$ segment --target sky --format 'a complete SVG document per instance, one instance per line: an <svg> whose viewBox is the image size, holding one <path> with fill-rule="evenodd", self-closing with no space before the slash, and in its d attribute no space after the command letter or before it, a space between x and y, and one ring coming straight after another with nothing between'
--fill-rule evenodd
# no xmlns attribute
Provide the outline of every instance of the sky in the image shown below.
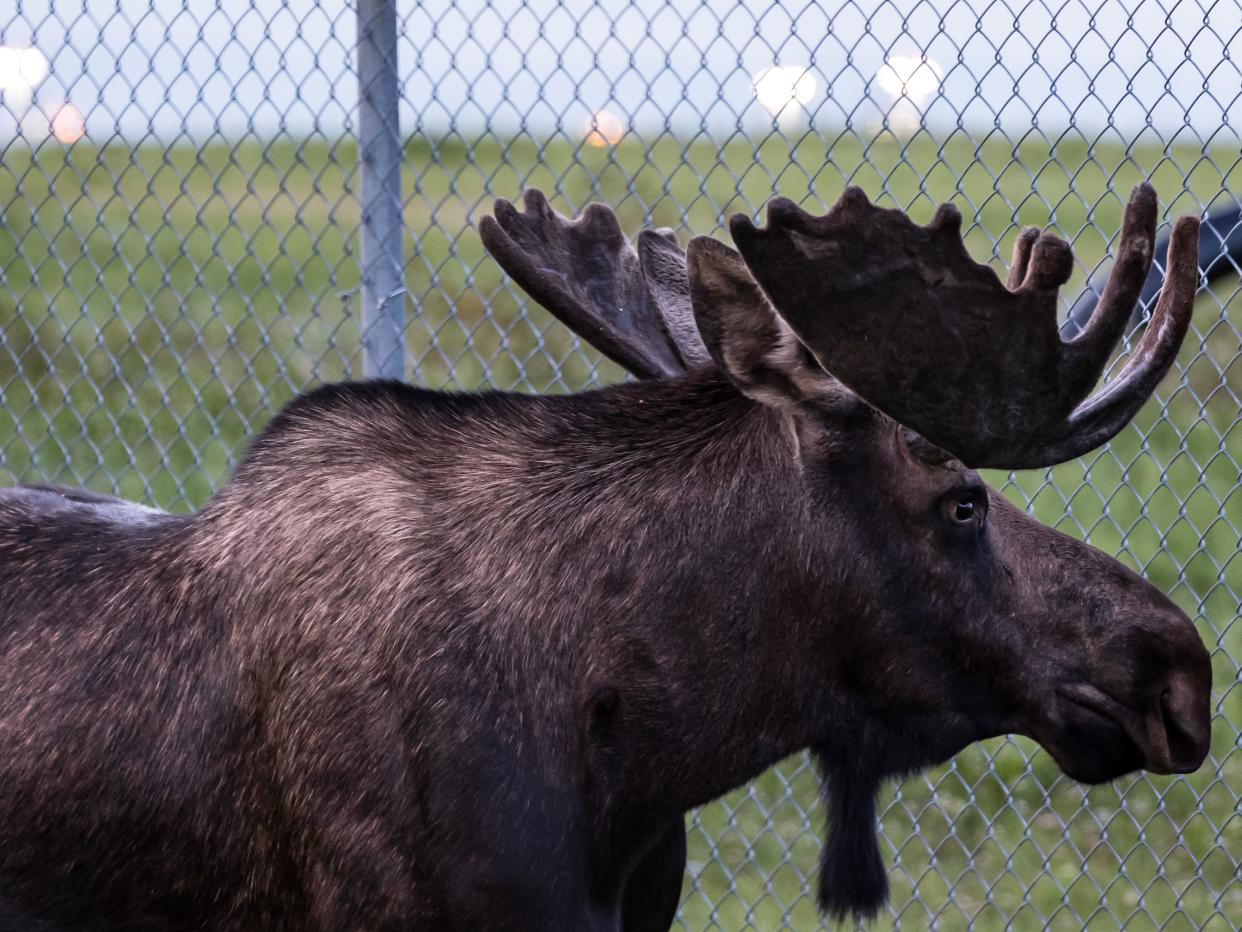
<svg viewBox="0 0 1242 932"><path fill-rule="evenodd" d="M896 99L877 74L893 55L932 59L936 76L925 100L903 102L894 118L913 118L942 133L961 125L978 135L998 127L1013 139L1035 126L1049 137L1071 126L1090 137L1110 129L1127 141L1143 133L1235 142L1242 119L1242 6L1234 0L970 0L912 0L775 3L536 0L400 1L398 8L402 133L482 132L580 133L595 111L607 110L641 133L728 134L772 125L774 117L755 97L753 75L776 64L810 76L781 119L784 126L830 129L874 127ZM0 104L0 140L47 138L49 116L68 100L83 114L86 132L94 141L256 136L348 133L356 120L355 12L344 0L221 0L181 3L129 0L0 0L0 45L38 48L49 61L49 75L27 97L10 88Z"/></svg>

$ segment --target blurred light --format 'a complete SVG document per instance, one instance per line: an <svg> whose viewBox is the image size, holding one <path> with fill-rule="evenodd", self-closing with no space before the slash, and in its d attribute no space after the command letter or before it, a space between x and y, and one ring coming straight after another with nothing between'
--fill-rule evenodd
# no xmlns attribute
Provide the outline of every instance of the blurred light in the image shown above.
<svg viewBox="0 0 1242 932"><path fill-rule="evenodd" d="M81 139L85 134L85 122L83 114L74 104L67 102L56 108L50 119L50 128L52 136L62 144L69 145Z"/></svg>
<svg viewBox="0 0 1242 932"><path fill-rule="evenodd" d="M618 144L622 139L625 133L625 124L619 116L607 110L600 110L587 119L583 128L584 139L587 145L594 147L603 148Z"/></svg>
<svg viewBox="0 0 1242 932"><path fill-rule="evenodd" d="M943 72L938 63L926 56L917 54L894 54L876 71L875 80L880 88L894 99L885 112L883 118L883 125L897 137L911 137L923 127L924 112L925 106L939 90Z"/></svg>
<svg viewBox="0 0 1242 932"><path fill-rule="evenodd" d="M757 100L770 114L779 119L797 118L814 97L817 89L817 80L805 66L773 66L760 71L753 76L753 88Z"/></svg>
<svg viewBox="0 0 1242 932"><path fill-rule="evenodd" d="M47 58L37 49L0 46L0 93L13 94L21 98L28 98L35 87L47 77L49 68Z"/></svg>
<svg viewBox="0 0 1242 932"><path fill-rule="evenodd" d="M876 72L876 81L883 90L895 98L907 98L920 107L935 94L939 88L943 73L938 63L927 56L895 54Z"/></svg>

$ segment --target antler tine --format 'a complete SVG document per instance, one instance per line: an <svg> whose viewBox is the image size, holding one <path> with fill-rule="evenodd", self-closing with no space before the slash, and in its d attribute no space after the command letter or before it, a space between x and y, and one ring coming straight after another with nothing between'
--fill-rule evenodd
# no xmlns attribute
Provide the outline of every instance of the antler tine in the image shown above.
<svg viewBox="0 0 1242 932"><path fill-rule="evenodd" d="M848 189L826 215L816 218L781 198L769 203L767 228L758 229L745 217L734 217L730 228L747 265L779 313L825 369L875 407L972 465L1014 468L1050 465L1078 455L1108 439L1125 425L1167 369L1186 330L1195 288L1196 219L1180 220L1170 252L1170 273L1159 322L1154 321L1135 359L1097 398L1083 402L1104 368L1146 277L1153 248L1157 200L1149 185L1137 187L1127 209L1116 268L1095 316L1077 341L1063 343L1056 327L1057 291L1073 271L1069 245L1055 237L1027 229L1018 238L1007 288L988 267L971 261L960 236L961 216L950 204L942 207L927 227L916 226L903 212L874 207L858 189Z"/></svg>
<svg viewBox="0 0 1242 932"><path fill-rule="evenodd" d="M1035 227L1027 227L1022 230L1014 244L1013 257L1009 268L1007 284L1010 290L1016 290L1023 282L1026 276L1032 247L1041 234L1039 229Z"/></svg>
<svg viewBox="0 0 1242 932"><path fill-rule="evenodd" d="M641 238L637 253L626 239L612 210L601 204L587 205L579 219L571 221L555 213L540 190L528 189L523 196L525 211L519 211L505 199L496 200L493 217L482 217L478 225L484 245L506 272L534 299L594 347L641 378L667 378L686 371L694 346L684 347L670 323L677 322L680 302L689 314L689 295L684 256L673 239L653 233L648 241Z"/></svg>
<svg viewBox="0 0 1242 932"><path fill-rule="evenodd" d="M1157 219L1157 197L1150 185L1143 183L1136 187L1125 210L1117 257L1095 310L1079 335L1066 346L1066 364L1078 368L1076 376L1088 390L1098 381L1114 348L1125 332L1129 319L1138 300L1152 263Z"/></svg>
<svg viewBox="0 0 1242 932"><path fill-rule="evenodd" d="M1138 347L1117 376L1098 393L1077 407L1069 418L1070 434L1057 447L1047 452L1059 461L1078 456L1110 440L1127 424L1165 376L1175 359L1189 327L1199 280L1198 258L1199 222L1198 217L1184 216L1175 223L1168 247L1165 281L1158 301ZM1122 306L1114 310L1124 322L1133 308ZM1145 268L1140 283L1147 277Z"/></svg>

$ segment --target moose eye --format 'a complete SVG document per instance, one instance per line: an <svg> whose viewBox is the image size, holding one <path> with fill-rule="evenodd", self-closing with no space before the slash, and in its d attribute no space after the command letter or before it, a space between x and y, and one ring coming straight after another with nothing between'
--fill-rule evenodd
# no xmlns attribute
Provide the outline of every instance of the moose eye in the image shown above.
<svg viewBox="0 0 1242 932"><path fill-rule="evenodd" d="M985 514L986 506L981 495L976 490L964 493L960 493L950 499L947 503L948 516L953 523L959 525L969 525L974 524L982 520Z"/></svg>

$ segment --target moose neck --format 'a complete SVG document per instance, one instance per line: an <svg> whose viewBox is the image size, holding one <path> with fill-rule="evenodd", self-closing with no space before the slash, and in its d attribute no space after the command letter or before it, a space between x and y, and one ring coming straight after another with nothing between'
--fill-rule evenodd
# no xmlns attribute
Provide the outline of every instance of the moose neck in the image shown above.
<svg viewBox="0 0 1242 932"><path fill-rule="evenodd" d="M946 731L934 740L904 732L902 722L879 718L860 698L867 690L861 645L875 635L866 593L877 579L858 563L858 511L849 505L861 476L839 474L835 489L811 502L793 425L774 410L750 402L705 375L662 385L628 387L609 396L622 412L594 434L615 468L640 477L644 494L631 495L611 483L596 506L614 522L592 532L611 542L605 554L580 539L582 598L593 607L584 678L587 788L603 850L618 854L640 850L668 820L727 792L798 750L811 747L827 780L824 790L829 825L821 862L820 906L833 916L870 915L886 900L887 883L876 834L875 797L882 780L944 758L965 742ZM860 421L854 429L843 423L826 447L841 448L872 442ZM628 419L644 408L662 425L641 431L643 446L630 447ZM623 595L613 604L600 594L613 586ZM853 471L868 459L864 448L851 458ZM698 415L677 423L682 403ZM834 471L832 456L811 469ZM628 535L638 543L619 547L618 535Z"/></svg>
<svg viewBox="0 0 1242 932"><path fill-rule="evenodd" d="M640 383L599 394L600 420L581 424L585 449L553 487L552 502L573 502L573 515L559 514L556 524L576 529L552 560L564 559L582 605L589 606L582 688L587 700L589 753L599 760L603 795L624 794L615 804L626 812L673 813L704 803L755 776L773 763L813 742L831 705L830 672L807 663L805 653L833 621L831 593L823 591L824 542L812 542L796 442L789 422L781 415L744 398L717 375L703 374L667 383ZM589 501L571 490L584 484L597 490ZM609 482L592 483L592 475L608 475Z"/></svg>

